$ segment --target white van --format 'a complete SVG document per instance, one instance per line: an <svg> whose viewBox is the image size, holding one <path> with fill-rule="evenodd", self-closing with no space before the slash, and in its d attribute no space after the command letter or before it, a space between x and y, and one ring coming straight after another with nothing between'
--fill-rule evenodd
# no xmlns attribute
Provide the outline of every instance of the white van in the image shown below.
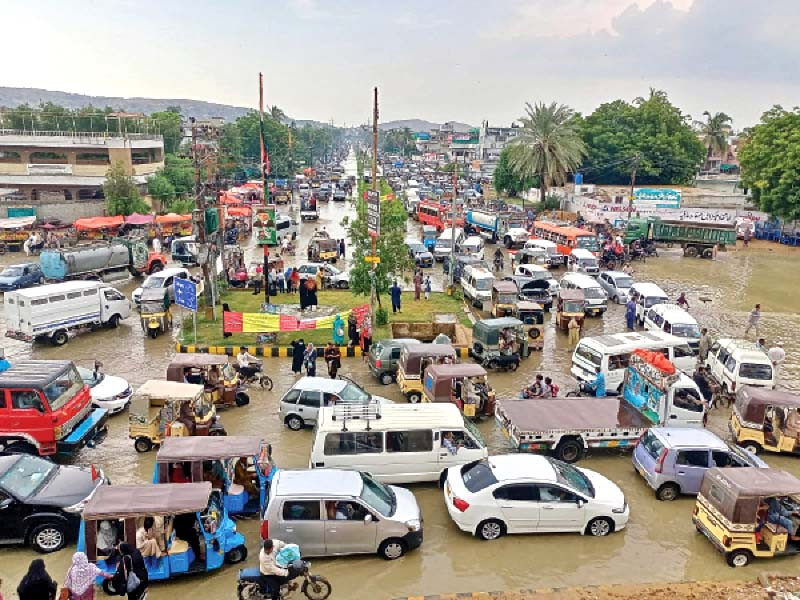
<svg viewBox="0 0 800 600"><path fill-rule="evenodd" d="M574 248L568 257L569 267L573 272L584 273L595 277L599 274L600 270L599 264L597 258L589 250L582 248Z"/></svg>
<svg viewBox="0 0 800 600"><path fill-rule="evenodd" d="M645 314L653 305L668 303L669 299L666 293L656 284L649 282L636 282L630 287L629 297L633 298L636 303L636 319L640 325L644 325Z"/></svg>
<svg viewBox="0 0 800 600"><path fill-rule="evenodd" d="M585 312L590 315L602 315L607 309L607 296L605 291L600 285L595 278L589 275L581 273L566 273L562 278L560 283L561 289L574 289L583 290L586 304Z"/></svg>
<svg viewBox="0 0 800 600"><path fill-rule="evenodd" d="M298 223L288 215L276 214L275 222L278 244L286 236L288 236L290 240L296 240L298 229Z"/></svg>
<svg viewBox="0 0 800 600"><path fill-rule="evenodd" d="M436 261L443 262L444 258L450 255L452 248L453 233L455 230L455 248L457 252L465 239L465 235L462 228L457 228L454 230L450 227L444 229L444 230L436 241L434 252L434 257Z"/></svg>
<svg viewBox="0 0 800 600"><path fill-rule="evenodd" d="M546 263L549 268L556 268L565 264L566 258L558 250L557 245L553 241L541 239L534 239L526 241L524 248L536 248L544 250L546 257Z"/></svg>
<svg viewBox="0 0 800 600"><path fill-rule="evenodd" d="M646 312L644 326L646 330L661 330L686 340L696 353L699 347L700 329L695 318L682 308L674 304L656 304Z"/></svg>
<svg viewBox="0 0 800 600"><path fill-rule="evenodd" d="M724 393L734 393L742 386L775 388L775 373L768 355L756 343L742 339L724 339L719 339L712 345L706 360L706 364L710 371L712 376L720 385Z"/></svg>
<svg viewBox="0 0 800 600"><path fill-rule="evenodd" d="M467 237L461 245L461 252L479 259L479 260L483 260L484 256L484 242L482 237L478 235L479 236L473 236Z"/></svg>
<svg viewBox="0 0 800 600"><path fill-rule="evenodd" d="M618 390L624 379L625 370L628 366L630 355L635 349L642 349L662 352L678 369L688 373L692 373L696 365L696 356L685 340L661 331L644 331L603 335L594 337L586 337L580 340L573 353L571 373L579 382L592 382L596 376L596 368L600 367L605 377L607 390Z"/></svg>
<svg viewBox="0 0 800 600"><path fill-rule="evenodd" d="M520 290L526 285L534 281L543 280L548 281L548 289L552 296L556 296L560 290L560 286L558 282L554 277L552 273L542 266L533 264L524 264L516 267L511 278L518 286Z"/></svg>
<svg viewBox="0 0 800 600"><path fill-rule="evenodd" d="M489 270L483 267L478 266L468 265L464 269L461 275L460 283L465 297L475 306L482 306L484 302L491 302L492 298L492 287L496 279Z"/></svg>
<svg viewBox="0 0 800 600"><path fill-rule="evenodd" d="M486 458L489 453L476 428L463 416L456 405L447 403L381 405L379 415L357 406L342 406L321 409L313 440L309 468L341 468L363 471L380 482L393 484L431 481L442 482L447 468ZM444 436L452 434L453 451L444 446Z"/></svg>

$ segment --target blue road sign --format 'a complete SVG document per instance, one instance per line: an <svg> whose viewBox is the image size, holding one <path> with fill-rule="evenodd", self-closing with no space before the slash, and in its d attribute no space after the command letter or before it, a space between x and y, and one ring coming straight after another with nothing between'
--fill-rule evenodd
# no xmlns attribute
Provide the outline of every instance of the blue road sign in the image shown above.
<svg viewBox="0 0 800 600"><path fill-rule="evenodd" d="M175 303L188 309L193 311L197 311L197 285L194 281L187 279L176 278L174 280Z"/></svg>

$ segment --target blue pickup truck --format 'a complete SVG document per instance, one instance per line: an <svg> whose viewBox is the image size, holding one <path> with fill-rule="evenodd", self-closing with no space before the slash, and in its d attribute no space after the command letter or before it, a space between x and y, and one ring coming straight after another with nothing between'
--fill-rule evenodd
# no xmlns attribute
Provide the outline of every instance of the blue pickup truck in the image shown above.
<svg viewBox="0 0 800 600"><path fill-rule="evenodd" d="M23 263L7 266L0 274L0 291L4 292L17 290L33 286L44 282L44 276L38 264L34 263Z"/></svg>

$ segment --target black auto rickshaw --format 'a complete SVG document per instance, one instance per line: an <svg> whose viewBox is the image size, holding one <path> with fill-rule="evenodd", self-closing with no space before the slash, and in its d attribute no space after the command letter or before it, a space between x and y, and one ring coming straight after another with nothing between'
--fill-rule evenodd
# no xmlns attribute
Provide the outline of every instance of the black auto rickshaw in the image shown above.
<svg viewBox="0 0 800 600"><path fill-rule="evenodd" d="M522 321L509 317L478 320L473 327L473 345L471 349L471 355L485 367L491 369L499 369L515 371L519 366L521 359L529 356L530 350L528 339L524 330Z"/></svg>
<svg viewBox="0 0 800 600"><path fill-rule="evenodd" d="M548 280L542 279L530 281L521 286L519 293L520 299L539 304L548 312L552 307L553 301Z"/></svg>
<svg viewBox="0 0 800 600"><path fill-rule="evenodd" d="M544 321L545 311L543 307L537 303L521 300L515 305L515 310L512 314L523 323L523 329L527 336L530 349L542 349L544 345Z"/></svg>
<svg viewBox="0 0 800 600"><path fill-rule="evenodd" d="M144 288L140 297L140 322L144 333L154 340L159 334L164 333L172 329L172 317L170 309L170 299L168 290L161 288Z"/></svg>
<svg viewBox="0 0 800 600"><path fill-rule="evenodd" d="M242 406L249 404L249 396L244 385L240 380L237 373L229 364L226 355L200 354L192 354L187 353L176 355L168 365L166 375L168 381L184 382L204 385L206 394L209 399L214 405L223 407Z"/></svg>

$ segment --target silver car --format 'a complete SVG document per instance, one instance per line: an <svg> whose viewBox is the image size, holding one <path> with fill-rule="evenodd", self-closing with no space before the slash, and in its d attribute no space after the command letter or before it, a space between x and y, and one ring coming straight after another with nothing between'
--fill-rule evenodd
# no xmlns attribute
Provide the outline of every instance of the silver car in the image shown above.
<svg viewBox="0 0 800 600"><path fill-rule="evenodd" d="M392 560L421 545L423 538L423 526L421 513L414 495L405 488L381 484L366 474L356 471L332 469L279 470L271 483L268 503L263 515L261 530L262 538L276 538L288 543L298 543L303 556L327 556L376 553L384 559Z"/></svg>
<svg viewBox="0 0 800 600"><path fill-rule="evenodd" d="M608 296L611 300L620 304L625 304L629 297L630 289L634 282L633 277L626 273L619 271L607 271L602 273L597 277L597 281L606 292Z"/></svg>

